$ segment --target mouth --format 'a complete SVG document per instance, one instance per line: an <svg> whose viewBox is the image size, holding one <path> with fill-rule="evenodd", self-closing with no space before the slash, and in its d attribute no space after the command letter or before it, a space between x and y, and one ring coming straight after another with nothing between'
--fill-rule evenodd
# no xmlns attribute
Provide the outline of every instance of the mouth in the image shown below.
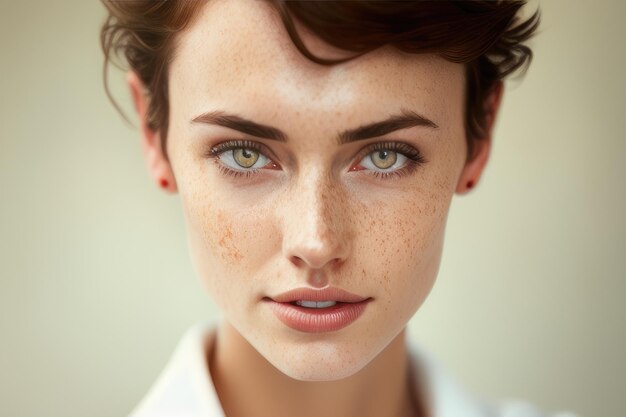
<svg viewBox="0 0 626 417"><path fill-rule="evenodd" d="M298 300L296 301L290 303L290 304L306 308L312 308L316 309L332 307L342 302L332 301L316 301L302 300Z"/></svg>
<svg viewBox="0 0 626 417"><path fill-rule="evenodd" d="M336 287L329 287L322 289L313 289L304 287L294 289L275 296L267 297L264 299L270 299L273 301L281 303L306 303L302 306L311 307L318 307L312 305L312 302L321 303L357 303L368 299L368 297L364 297Z"/></svg>
<svg viewBox="0 0 626 417"><path fill-rule="evenodd" d="M263 301L268 304L278 319L284 324L292 329L302 332L311 333L330 332L339 330L356 321L363 313L368 303L374 299L356 295L340 289L331 287L321 290L315 290L307 288L298 288L273 297L264 297Z"/></svg>

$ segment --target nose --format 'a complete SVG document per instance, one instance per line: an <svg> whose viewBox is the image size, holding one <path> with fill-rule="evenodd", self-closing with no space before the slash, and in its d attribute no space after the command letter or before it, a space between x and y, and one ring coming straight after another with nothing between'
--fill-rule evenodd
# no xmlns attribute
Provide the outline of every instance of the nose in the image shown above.
<svg viewBox="0 0 626 417"><path fill-rule="evenodd" d="M286 200L282 206L283 230L283 253L296 267L305 269L314 276L319 276L325 268L329 272L346 261L350 251L350 240L347 205L339 187L324 175L311 175L308 180L303 180L296 186L292 187Z"/></svg>

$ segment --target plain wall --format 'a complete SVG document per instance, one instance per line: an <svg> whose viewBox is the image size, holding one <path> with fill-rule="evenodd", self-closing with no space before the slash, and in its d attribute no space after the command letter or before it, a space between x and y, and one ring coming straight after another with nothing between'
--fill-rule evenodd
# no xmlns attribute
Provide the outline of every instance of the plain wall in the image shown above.
<svg viewBox="0 0 626 417"><path fill-rule="evenodd" d="M196 279L188 255L180 205L177 197L163 194L148 177L141 154L138 130L125 124L107 100L102 87L99 29L105 14L98 1L0 1L0 415L10 417L97 417L124 416L138 402L167 360L181 334L192 323L217 316L216 310ZM492 160L479 187L468 196L456 198L451 211L441 272L432 294L411 323L411 335L438 357L469 389L486 398L525 398L548 410L569 409L589 417L623 416L626 363L625 303L626 237L626 169L624 52L626 4L620 1L547 0L541 3L544 24L534 42L535 59L523 81L508 82L496 130ZM111 72L113 92L132 117L131 106L120 71Z"/></svg>

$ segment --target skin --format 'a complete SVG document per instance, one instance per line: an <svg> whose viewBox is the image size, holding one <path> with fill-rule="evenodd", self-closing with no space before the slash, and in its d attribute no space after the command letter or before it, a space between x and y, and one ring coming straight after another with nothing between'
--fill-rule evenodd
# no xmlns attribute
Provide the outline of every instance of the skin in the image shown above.
<svg viewBox="0 0 626 417"><path fill-rule="evenodd" d="M278 16L264 2L209 1L178 38L169 74L170 115L166 157L161 153L160 133L147 128L147 98L136 74L129 72L128 81L142 126L142 143L150 174L158 185L162 178L168 181L167 191L180 195L187 227L190 252L199 277L223 313L210 364L212 377L227 416L401 416L427 413L411 408L404 326L425 300L434 283L439 266L448 211L453 194L466 192L468 182L477 183L489 155L490 134L478 143L474 157L468 161L463 121L464 67L431 55L408 55L385 47L343 64L327 67L306 60L292 44ZM332 285L372 299L360 319L337 332L303 333L284 326L261 299L299 287L319 288ZM403 176L374 177L369 147L378 142L403 142L420 151L425 162ZM262 144L267 166L257 162L258 171L248 177L224 175L218 164L236 167L224 156L206 157L213 146L231 140L248 140ZM357 142L337 145L337 133L401 114L403 109L419 113L436 123L437 129L418 126ZM197 115L221 110L286 132L287 142L272 141L220 126L191 122ZM352 55L328 45L299 27L303 40L312 52L324 58L339 58ZM486 101L490 133L503 91L500 84ZM400 172L403 167L397 164L390 170Z"/></svg>

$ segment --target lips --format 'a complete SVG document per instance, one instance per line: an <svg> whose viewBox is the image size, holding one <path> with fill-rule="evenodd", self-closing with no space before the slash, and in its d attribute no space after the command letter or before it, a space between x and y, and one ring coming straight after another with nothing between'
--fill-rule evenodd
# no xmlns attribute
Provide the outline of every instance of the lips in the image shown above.
<svg viewBox="0 0 626 417"><path fill-rule="evenodd" d="M308 288L297 288L292 290L275 296L269 297L273 301L281 303L290 303L298 301L314 301L318 302L327 301L332 301L346 303L356 303L364 301L369 298L357 295L335 287L323 288L325 289L316 290Z"/></svg>
<svg viewBox="0 0 626 417"><path fill-rule="evenodd" d="M364 297L336 288L331 287L319 290L315 290L307 288L299 288L271 297L265 297L264 301L268 303L276 317L288 327L302 332L313 333L336 331L347 326L358 319L364 311L371 298Z"/></svg>

